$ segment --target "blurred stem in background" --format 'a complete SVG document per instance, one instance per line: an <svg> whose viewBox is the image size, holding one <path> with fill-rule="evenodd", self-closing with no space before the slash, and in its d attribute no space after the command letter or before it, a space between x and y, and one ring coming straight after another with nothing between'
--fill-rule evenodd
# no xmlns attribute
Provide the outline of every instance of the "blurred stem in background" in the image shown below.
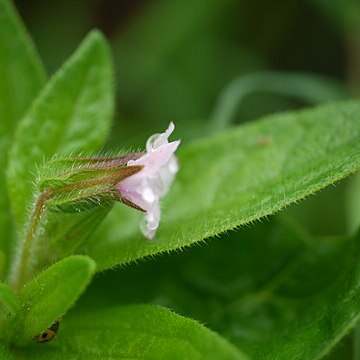
<svg viewBox="0 0 360 360"><path fill-rule="evenodd" d="M240 77L231 82L224 90L216 104L211 119L211 125L214 131L223 129L234 123L239 109L245 97L256 92L267 92L297 99L309 104L314 104L341 99L347 97L346 89L339 82L320 76L314 74L298 73L290 73L275 71L270 72L266 72L247 74Z"/></svg>
<svg viewBox="0 0 360 360"><path fill-rule="evenodd" d="M348 77L349 85L351 92L353 96L360 97L360 1L356 0L348 0L343 2L348 6L344 6L346 19L345 20L346 41L348 65L347 67L348 71Z"/></svg>

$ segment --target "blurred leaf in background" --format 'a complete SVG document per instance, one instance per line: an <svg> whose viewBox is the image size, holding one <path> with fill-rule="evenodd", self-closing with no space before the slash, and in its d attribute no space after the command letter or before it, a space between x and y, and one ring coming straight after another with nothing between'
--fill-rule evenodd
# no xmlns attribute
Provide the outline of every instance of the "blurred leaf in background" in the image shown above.
<svg viewBox="0 0 360 360"><path fill-rule="evenodd" d="M216 100L222 89L237 76L251 72L263 70L309 71L341 80L345 78L345 53L342 47L342 39L331 23L312 3L304 0L279 0L270 3L264 0L255 1L217 0L205 1L175 0L170 2L165 0L144 0L139 2L82 0L75 3L68 0L57 3L50 7L42 0L27 1L17 0L20 10L34 37L48 69L52 71L61 63L90 28L95 25L106 32L113 44L117 69L118 97L118 120L115 124L110 143L117 147L119 143L129 146L140 146L155 125L163 128L171 119L177 122L179 135L185 140L201 135L211 113ZM243 118L249 119L272 111L302 106L302 102L282 96L256 94L244 103ZM259 101L263 111L259 114ZM61 21L66 16L67 22Z"/></svg>
<svg viewBox="0 0 360 360"><path fill-rule="evenodd" d="M21 118L44 84L46 79L45 73L42 64L28 35L16 13L15 9L8 2L0 2L0 9L0 107L0 186L1 190L0 199L0 249L4 251L9 251L10 245L13 235L12 223L9 210L9 201L5 190L6 184L6 169L8 162L8 150L12 142L17 123Z"/></svg>

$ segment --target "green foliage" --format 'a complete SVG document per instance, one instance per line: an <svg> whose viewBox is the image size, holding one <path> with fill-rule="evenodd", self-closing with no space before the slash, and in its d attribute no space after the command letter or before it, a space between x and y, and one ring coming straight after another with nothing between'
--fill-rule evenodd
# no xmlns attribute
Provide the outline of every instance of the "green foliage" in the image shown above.
<svg viewBox="0 0 360 360"><path fill-rule="evenodd" d="M41 226L43 231L38 235L40 245L37 244L39 261L44 266L56 259L69 255L74 252L81 242L89 238L113 206L115 201L120 201L119 193L114 190L114 186L125 178L134 174L140 170L140 166L125 166L128 160L134 156L120 156L106 162L103 158L93 158L89 160L76 158L55 159L45 164L39 171L36 188L39 193L46 192L49 196L44 204L44 210L46 214L46 219Z"/></svg>
<svg viewBox="0 0 360 360"><path fill-rule="evenodd" d="M1 305L5 307L7 312L14 314L18 313L20 308L16 298L14 294L13 295L13 291L8 285L4 283L0 283L0 299Z"/></svg>
<svg viewBox="0 0 360 360"><path fill-rule="evenodd" d="M148 134L152 132L155 125L164 128L170 119L176 122L178 135L184 140L192 139L202 134L208 125L208 113L222 87L234 77L246 71L255 71L260 69L263 64L257 53L253 52L246 46L239 47L232 42L224 31L227 16L235 9L237 15L236 22L243 25L243 12L237 8L239 3L235 0L215 0L207 1L175 0L171 1L161 0L140 6L136 17L128 19L126 29L117 33L113 41L116 68L121 75L118 79L119 88L118 99L120 120L114 122L114 130L110 140L113 148L117 149L119 143L129 146L140 146Z"/></svg>
<svg viewBox="0 0 360 360"><path fill-rule="evenodd" d="M241 106L245 98L255 92L268 92L277 94L288 97L292 97L310 104L317 104L346 98L346 90L339 84L329 79L311 74L301 73L263 72L258 73L243 75L229 84L219 98L216 105L211 118L215 130L225 128L234 122L237 111Z"/></svg>
<svg viewBox="0 0 360 360"><path fill-rule="evenodd" d="M8 0L0 0L0 7L0 108L0 188L3 189L0 194L0 249L8 250L9 244L11 240L11 223L8 203L7 194L4 190L6 187L6 181L5 172L7 163L8 149L11 143L16 125L45 82L45 74L32 43L21 22L11 4Z"/></svg>
<svg viewBox="0 0 360 360"><path fill-rule="evenodd" d="M47 201L46 206L50 211L67 212L79 212L97 208L101 205L106 205L110 200L114 200L115 196L111 190L114 186L127 177L132 175L141 170L141 166L126 166L126 164L133 156L120 157L105 162L102 157L91 161L79 161L75 158L60 159L49 162L44 167L39 170L36 186L38 192L46 191L51 192L51 196ZM116 192L116 199L120 198Z"/></svg>
<svg viewBox="0 0 360 360"><path fill-rule="evenodd" d="M20 313L20 305L11 287L4 283L0 283L0 335L1 339L5 341L9 341L13 335L15 330L19 325L19 321L21 320Z"/></svg>
<svg viewBox="0 0 360 360"><path fill-rule="evenodd" d="M1 65L0 70L1 78L0 89L1 99L0 108L2 141L7 140L7 145L10 139L4 139L5 136L10 137L15 129L17 121L23 116L25 111L28 107L43 85L46 77L40 60L37 55L32 42L22 24L11 3L7 0L0 0L1 15L0 20L0 59Z"/></svg>
<svg viewBox="0 0 360 360"><path fill-rule="evenodd" d="M195 2L190 0L174 1L170 2L162 0L155 3L153 7L149 7L144 9L135 24L131 24L126 32L115 39L115 54L119 69L128 69L123 74L121 82L127 85L119 87L122 101L127 102L138 108L136 111L147 116L154 117L149 111L164 108L169 111L168 104L162 100L164 96L172 103L173 110L183 116L189 113L189 109L182 109L181 103L186 99L194 98L188 105L196 109L202 106L200 98L203 95L195 90L194 85L204 87L204 82L197 78L196 71L186 66L190 54L186 50L194 43L198 46L202 46L202 36L207 35L207 41L215 41L209 33L212 24L215 19L221 17L227 8L236 2L232 0L213 0L209 2ZM144 103L142 107L132 104L137 96L143 96L142 92L148 91L149 87L153 91L152 97L157 105L151 107L149 103ZM180 68L187 78L191 77L193 81L186 83L185 79L173 79L174 68ZM163 83L171 85L172 91L177 95L166 94ZM199 63L197 70L207 65ZM159 69L162 73L162 78L158 78ZM196 59L196 53L192 59Z"/></svg>
<svg viewBox="0 0 360 360"><path fill-rule="evenodd" d="M2 280L5 274L5 270L6 256L4 252L2 251L0 251L0 280Z"/></svg>
<svg viewBox="0 0 360 360"><path fill-rule="evenodd" d="M59 359L72 358L75 353L77 359L129 359L133 358L152 359L240 359L247 359L233 346L221 337L194 321L175 314L163 308L147 305L110 308L96 312L91 311L67 318L61 326L57 339L47 348L32 347L23 349L25 354L34 356L38 359Z"/></svg>
<svg viewBox="0 0 360 360"><path fill-rule="evenodd" d="M24 223L27 209L30 203L32 190L31 182L34 170L43 162L44 158L50 158L56 153L64 154L72 152L93 151L99 148L108 134L113 107L112 66L108 47L102 36L96 31L90 34L75 53L49 82L40 94L19 126L11 149L8 176L8 181L10 197L17 222L20 226Z"/></svg>
<svg viewBox="0 0 360 360"><path fill-rule="evenodd" d="M0 344L0 358L3 360L15 360L16 358L14 353L10 352L11 351L7 348L2 345L4 344Z"/></svg>
<svg viewBox="0 0 360 360"><path fill-rule="evenodd" d="M360 280L360 236L353 239L342 237L311 238L286 217L277 220L273 218L268 222L211 240L209 244L186 251L128 267L122 271L106 277L102 276L96 280L80 304L81 308L93 308L96 304L111 305L121 303L149 302L165 305L200 321L225 336L253 359L314 359L326 354L343 335L353 326L360 316L359 288ZM115 282L120 290L115 292L111 287ZM149 273L153 279L149 283Z"/></svg>
<svg viewBox="0 0 360 360"><path fill-rule="evenodd" d="M360 120L360 107L358 102L349 101L335 104L322 106L309 110L273 115L263 120L239 127L185 146L179 152L181 170L171 192L164 202L164 218L154 242L148 243L141 237L137 228L138 214L134 214L120 206L116 207L104 222L96 235L82 250L97 262L99 270L128 262L148 255L179 248L274 213L289 205L302 199L356 171L360 164L359 142Z"/></svg>
<svg viewBox="0 0 360 360"><path fill-rule="evenodd" d="M143 9L136 23L129 17L129 28L116 37L115 45L120 71L121 97L129 129L134 128L139 139L160 129L161 118L190 118L180 123L176 135L184 140L179 153L180 171L170 193L163 203L163 220L154 241L146 241L138 230L142 214L115 202L119 200L141 211L115 189L118 182L142 169L126 165L129 160L139 158L136 153L119 157L88 155L102 147L109 132L114 98L112 61L107 43L99 32L93 31L48 83L41 63L21 22L8 0L0 0L0 189L0 298L0 359L26 358L47 359L137 358L154 359L315 359L324 356L355 324L360 316L360 285L359 184L358 176L341 186L341 192L327 192L315 198L321 206L309 202L303 208L250 228L227 232L275 213L356 172L360 166L360 103L356 101L339 102L307 110L278 114L210 136L217 129L229 127L248 93L267 92L280 95L283 106L306 103L315 104L348 96L344 85L317 75L263 71L235 78L220 98L210 119L205 115L215 99L215 91L246 69L266 68L268 58L261 55L261 46L282 39L275 27L290 24L295 17L296 3L269 5L261 0L261 8L273 10L261 22L256 39L248 39L260 46L255 51L244 44L240 49L227 33L218 33L231 15L247 30L247 15L256 8L233 0L154 2ZM220 237L208 245L137 266L131 265L112 274L101 275L72 313L64 316L88 286L95 272L132 262L147 256L184 248L214 236ZM82 33L79 24L85 24L91 10L82 2L77 8L76 21L69 19L69 34ZM346 10L347 34L357 34L356 0L352 0L341 10ZM35 338L55 322L60 321L59 335L48 345L35 344ZM125 144L137 145L126 130L119 134L115 128L116 148ZM340 215L333 228L327 224L333 220L324 210L333 201ZM335 228L348 231L352 236L313 236ZM298 216L311 207L311 211L303 221L306 230L288 215ZM358 49L350 38L352 61L357 65ZM186 145L186 139L203 138ZM173 308L179 315L155 304ZM349 71L349 77L356 75L356 68ZM60 50L56 40L45 35ZM190 116L203 117L195 123ZM326 4L325 9L337 8Z"/></svg>
<svg viewBox="0 0 360 360"><path fill-rule="evenodd" d="M56 320L63 316L79 297L90 281L95 270L95 265L93 261L87 257L81 256L70 256L56 263L42 272L22 288L20 294L22 317L22 324L18 335L15 340L19 344L25 343L31 341L34 336L40 334Z"/></svg>

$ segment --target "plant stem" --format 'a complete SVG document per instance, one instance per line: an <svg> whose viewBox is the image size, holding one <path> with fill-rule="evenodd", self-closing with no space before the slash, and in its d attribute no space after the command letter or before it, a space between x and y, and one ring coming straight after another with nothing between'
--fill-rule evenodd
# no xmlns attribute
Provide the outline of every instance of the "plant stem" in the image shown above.
<svg viewBox="0 0 360 360"><path fill-rule="evenodd" d="M269 71L243 75L232 81L224 90L218 100L211 116L211 123L214 130L220 130L225 128L234 123L236 115L244 100L248 95L258 92L266 92L297 99L312 104L317 104L325 101L341 99L347 96L345 89L341 85L334 81L327 78L308 73L291 73L283 72Z"/></svg>
<svg viewBox="0 0 360 360"><path fill-rule="evenodd" d="M116 173L102 175L98 175L97 177L65 184L61 186L46 189L40 193L36 201L24 234L24 239L17 254L11 270L9 282L13 287L17 291L31 278L36 267L39 266L39 251L38 253L41 227L44 226L44 219L46 212L54 204L50 201L59 196L74 193L81 190L94 188L95 193L89 193L85 196L89 197L100 194L111 194L115 185L125 178L134 174L141 170L143 166L125 166L127 167L115 168ZM100 158L102 163L98 166L88 167L77 169L78 173L84 171L104 169L110 169L124 158L112 158L106 163L104 163L104 158ZM136 205L118 196L117 199L140 210ZM68 200L70 203L77 200L70 197ZM101 191L95 187L102 185ZM133 154L132 157L139 155Z"/></svg>
<svg viewBox="0 0 360 360"><path fill-rule="evenodd" d="M36 242L40 227L41 221L44 216L46 201L52 197L52 191L46 190L40 194L37 200L31 217L26 230L24 240L18 253L14 263L10 278L10 282L14 289L19 290L24 283L28 280L35 265L35 260L33 256L34 249L36 248Z"/></svg>

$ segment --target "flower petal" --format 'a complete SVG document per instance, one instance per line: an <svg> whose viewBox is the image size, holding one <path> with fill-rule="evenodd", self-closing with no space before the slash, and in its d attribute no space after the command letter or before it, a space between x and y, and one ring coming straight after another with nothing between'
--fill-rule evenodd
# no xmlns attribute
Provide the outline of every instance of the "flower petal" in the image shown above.
<svg viewBox="0 0 360 360"><path fill-rule="evenodd" d="M166 194L171 184L178 169L178 165L177 160L174 154L180 143L179 140L168 143L168 138L176 127L171 122L165 133L152 135L148 140L146 146L147 150L146 154L135 160L128 161L127 165L132 166L139 165L144 166L142 170L118 183L116 187L120 193L122 198L124 198L145 211L146 211L145 222L141 227L144 234L147 238L152 239L159 225L161 215L160 206L160 198Z"/></svg>

